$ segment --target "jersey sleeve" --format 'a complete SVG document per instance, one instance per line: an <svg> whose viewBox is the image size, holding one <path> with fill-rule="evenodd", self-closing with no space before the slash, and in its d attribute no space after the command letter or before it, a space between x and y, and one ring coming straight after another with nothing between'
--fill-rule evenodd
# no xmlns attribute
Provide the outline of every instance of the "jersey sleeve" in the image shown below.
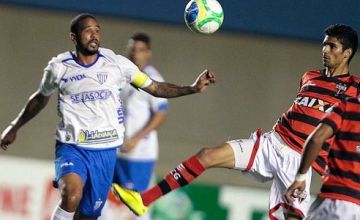
<svg viewBox="0 0 360 220"><path fill-rule="evenodd" d="M46 96L50 96L55 90L58 86L58 78L60 70L60 66L55 63L54 59L52 60L51 60L45 68L44 71L42 79L39 86L39 90L41 93L42 94Z"/></svg>
<svg viewBox="0 0 360 220"><path fill-rule="evenodd" d="M118 56L119 60L119 65L125 75L128 80L129 78L129 82L137 88L145 88L149 86L152 82L152 79L147 75L139 70L139 68L132 62L126 58L122 57L123 56Z"/></svg>
<svg viewBox="0 0 360 220"><path fill-rule="evenodd" d="M329 110L320 121L320 123L323 123L328 125L333 129L333 133L336 133L339 128L340 127L341 127L343 111L344 111L344 104L343 102L339 102L337 103L329 109Z"/></svg>
<svg viewBox="0 0 360 220"><path fill-rule="evenodd" d="M160 98L149 95L150 99L150 103L151 109L153 112L163 111L167 111L169 106L168 104L168 100L164 98ZM153 79L159 82L163 82L165 81L161 74L154 68L153 67L149 67L144 69L144 72L148 75Z"/></svg>
<svg viewBox="0 0 360 220"><path fill-rule="evenodd" d="M168 104L168 100L164 98L159 98L151 96L150 101L151 106L151 110L154 112L163 111L167 111L169 106Z"/></svg>

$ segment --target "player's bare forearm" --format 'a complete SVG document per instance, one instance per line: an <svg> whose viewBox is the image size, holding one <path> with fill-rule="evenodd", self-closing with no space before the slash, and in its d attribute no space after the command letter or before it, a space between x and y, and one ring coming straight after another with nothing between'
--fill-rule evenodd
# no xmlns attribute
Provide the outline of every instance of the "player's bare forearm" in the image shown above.
<svg viewBox="0 0 360 220"><path fill-rule="evenodd" d="M29 99L25 106L19 114L17 118L13 120L9 126L2 132L1 137L0 146L3 150L7 150L8 149L8 145L12 144L15 140L16 138L16 134L19 128L26 123L40 112L46 105L48 103L49 97L45 96L38 92L35 92Z"/></svg>
<svg viewBox="0 0 360 220"><path fill-rule="evenodd" d="M325 140L333 135L333 131L331 127L329 125L321 123L313 132L308 138L305 143L305 148L302 157L298 172L301 173L306 173L310 167L311 165L317 157Z"/></svg>
<svg viewBox="0 0 360 220"><path fill-rule="evenodd" d="M191 86L180 86L173 84L165 82L160 82L154 81L151 85L146 88L144 88L145 91L156 97L169 98L173 98L187 95L199 92L195 87Z"/></svg>
<svg viewBox="0 0 360 220"><path fill-rule="evenodd" d="M25 106L21 111L16 119L12 121L11 125L17 130L18 129L23 125L25 124L40 112L47 104L50 98L50 96L45 96L41 94L41 93L37 91L31 96Z"/></svg>
<svg viewBox="0 0 360 220"><path fill-rule="evenodd" d="M147 87L143 89L143 90L156 97L171 98L197 93L205 91L210 84L214 84L216 82L216 78L215 73L209 70L204 70L197 78L194 83L190 86L180 86L172 84L165 82L160 82L154 81Z"/></svg>

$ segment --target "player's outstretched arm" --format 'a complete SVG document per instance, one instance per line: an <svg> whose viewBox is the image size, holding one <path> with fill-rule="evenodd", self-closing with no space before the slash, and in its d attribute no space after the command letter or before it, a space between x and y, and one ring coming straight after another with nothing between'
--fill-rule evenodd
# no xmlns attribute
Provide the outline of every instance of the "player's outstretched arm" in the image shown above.
<svg viewBox="0 0 360 220"><path fill-rule="evenodd" d="M333 135L333 131L332 127L324 123L320 123L317 127L307 139L305 143L305 148L297 174L296 178L292 185L288 188L285 194L285 198L288 203L294 202L294 198L299 198L300 200L304 199L302 196L302 192L304 191L305 187L306 174L312 164L318 155L324 142Z"/></svg>
<svg viewBox="0 0 360 220"><path fill-rule="evenodd" d="M26 123L35 116L45 107L48 102L50 98L50 96L45 96L43 95L38 91L31 96L25 106L21 111L16 119L12 121L8 127L2 132L1 136L1 140L0 147L5 150L7 150L8 145L12 144L16 138L16 134L19 128Z"/></svg>
<svg viewBox="0 0 360 220"><path fill-rule="evenodd" d="M182 86L171 84L170 83L153 81L149 86L143 89L143 90L156 97L171 98L197 93L205 91L210 84L214 84L216 80L215 74L211 71L207 70L204 70L197 78L193 84L189 86Z"/></svg>

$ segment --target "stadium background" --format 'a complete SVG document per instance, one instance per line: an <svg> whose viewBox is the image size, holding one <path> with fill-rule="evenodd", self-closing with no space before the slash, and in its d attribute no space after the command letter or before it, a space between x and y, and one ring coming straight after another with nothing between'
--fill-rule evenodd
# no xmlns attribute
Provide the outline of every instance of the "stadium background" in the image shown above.
<svg viewBox="0 0 360 220"><path fill-rule="evenodd" d="M224 25L219 32L210 36L201 35L190 32L183 23L183 11L187 1L137 0L128 1L122 0L90 1L0 0L0 23L1 27L0 48L0 104L0 128L4 129L20 110L31 93L37 88L43 69L52 56L64 51L74 49L68 37L70 19L79 12L91 12L98 16L103 33L102 46L124 54L127 39L132 33L140 31L149 33L153 40L154 64L161 72L167 81L182 84L190 84L203 68L210 68L216 71L218 82L205 93L177 99L170 100L170 109L167 121L160 130L160 158L156 174L161 175L204 146L213 146L232 138L247 137L259 127L269 130L278 118L289 106L293 101L299 84L299 79L304 71L321 67L321 42L323 29L332 23L346 23L360 30L360 16L358 12L360 1L292 1L280 0L275 2L262 0L255 1L221 0L225 15ZM53 160L54 144L54 132L57 121L56 110L56 97L55 94L47 108L19 132L17 140L6 153L0 152L1 159L7 156L49 161ZM214 169L207 172L196 181L206 186L237 186L267 189L269 185L258 184L235 171L220 170ZM0 171L0 179L10 179L6 171L16 176L24 175L22 171L12 171L11 165L7 170ZM360 71L359 56L355 56L350 70L356 75ZM312 192L316 193L319 189L319 179L315 174ZM2 168L7 160L0 159Z"/></svg>

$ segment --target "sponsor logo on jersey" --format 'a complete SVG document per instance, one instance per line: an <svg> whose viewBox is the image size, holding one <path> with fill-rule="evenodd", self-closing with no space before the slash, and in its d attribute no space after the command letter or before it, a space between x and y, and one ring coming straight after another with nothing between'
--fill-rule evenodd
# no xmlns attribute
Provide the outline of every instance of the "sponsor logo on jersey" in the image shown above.
<svg viewBox="0 0 360 220"><path fill-rule="evenodd" d="M96 130L92 131L88 130L80 130L79 137L79 143L103 143L114 140L118 139L119 137L116 129L112 129L114 130L108 130L100 131Z"/></svg>
<svg viewBox="0 0 360 220"><path fill-rule="evenodd" d="M100 72L98 73L97 74L97 80L101 85L105 83L107 79L107 76L108 78L107 72Z"/></svg>
<svg viewBox="0 0 360 220"><path fill-rule="evenodd" d="M72 103L89 102L89 101L92 102L98 100L105 100L111 96L111 91L107 90L99 90L97 91L89 91L75 94L70 96Z"/></svg>
<svg viewBox="0 0 360 220"><path fill-rule="evenodd" d="M61 80L65 82L65 83L69 82L73 82L82 80L86 78L87 78L85 74L83 72L82 74L74 75L76 76L71 76L67 78L62 78Z"/></svg>
<svg viewBox="0 0 360 220"><path fill-rule="evenodd" d="M294 102L296 104L302 106L308 107L324 112L328 110L332 105L331 103L324 101L320 99L308 97L304 96L306 97L297 97Z"/></svg>

